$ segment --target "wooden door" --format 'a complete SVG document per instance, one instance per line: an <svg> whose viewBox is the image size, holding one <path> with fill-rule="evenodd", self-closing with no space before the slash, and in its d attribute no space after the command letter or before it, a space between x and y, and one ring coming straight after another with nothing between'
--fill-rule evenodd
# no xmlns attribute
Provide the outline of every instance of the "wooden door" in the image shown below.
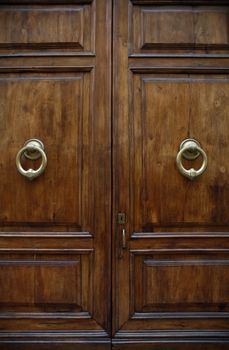
<svg viewBox="0 0 229 350"><path fill-rule="evenodd" d="M228 206L229 202L228 162L228 113L229 109L228 10L226 0L179 0L113 0L113 17L110 0L4 0L0 7L0 229L0 349L59 349L110 349L112 340L114 349L195 350L224 350L229 348L228 322L229 276ZM192 181L181 175L176 166L176 158L181 142L191 137L199 141L209 160L206 171ZM48 162L43 174L31 181L18 172L15 162L16 154L31 137L43 141ZM113 309L110 301L111 217L113 217ZM27 160L22 151L21 164L26 169L39 167L41 160ZM181 159L186 168L200 168L202 160L200 156L194 161ZM111 140L111 70L113 66L113 140ZM111 162L113 158L113 210L111 204ZM111 316L113 327L113 340L110 333ZM113 58L110 52L113 37Z"/></svg>
<svg viewBox="0 0 229 350"><path fill-rule="evenodd" d="M229 120L229 61L228 12L227 1L212 1L116 0L114 8L114 95L113 99L114 151L114 258L113 301L114 305L113 324L114 349L201 350L229 349L229 207L229 154L228 150ZM176 165L176 159L181 141L192 137L200 143L208 158L207 170L192 181L180 174ZM200 156L194 161L182 159L184 167L199 169L203 161Z"/></svg>
<svg viewBox="0 0 229 350"><path fill-rule="evenodd" d="M111 0L105 0L29 0L1 0L0 13L0 210L0 349L110 349L110 340L108 336L110 324L110 220L111 174L110 139L111 83L110 74ZM15 160L17 154L27 140L35 137L43 142L47 159L47 166L43 174L31 181L17 171ZM37 167L41 160L27 162L22 151L21 163L25 169Z"/></svg>

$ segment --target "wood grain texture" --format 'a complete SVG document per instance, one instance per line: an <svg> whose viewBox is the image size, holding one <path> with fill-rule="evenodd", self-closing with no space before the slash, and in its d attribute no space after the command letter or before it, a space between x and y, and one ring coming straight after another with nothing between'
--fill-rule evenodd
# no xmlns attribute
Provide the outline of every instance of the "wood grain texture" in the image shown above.
<svg viewBox="0 0 229 350"><path fill-rule="evenodd" d="M228 0L181 0L2 0L0 8L0 144L1 152L0 166L0 273L0 349L63 350L81 349L86 350L130 349L187 350L227 350L229 345L228 327L229 311L228 288L229 282L228 151L228 76L229 72L228 49ZM175 165L175 158L181 141L187 137L196 137L209 156L208 168L205 174L192 183L179 174ZM29 182L17 173L15 162L16 153L26 140L32 137L42 138L48 158L48 166L44 174L34 182ZM119 212L126 214L126 222L118 226L116 219ZM122 229L126 229L126 248L123 248ZM24 167L39 165L24 160ZM113 100L113 117L111 121L111 104ZM192 163L198 168L201 160ZM111 238L111 219L113 223L113 234ZM191 162L183 162L188 168ZM111 245L113 259L111 267Z"/></svg>
<svg viewBox="0 0 229 350"><path fill-rule="evenodd" d="M19 348L28 349L110 349L110 341L108 335L110 324L110 219L111 176L110 133L111 94L110 75L111 1L23 1L9 1L0 7L1 24L0 81L1 120L0 126L2 158L0 162L1 193L0 224L0 275L3 286L0 290L0 348L9 349ZM45 173L34 182L29 182L17 172L15 161L16 154L27 139L33 137L40 138L44 142L48 163ZM33 167L39 165L22 159L23 165Z"/></svg>
<svg viewBox="0 0 229 350"><path fill-rule="evenodd" d="M24 256L14 254L14 256L9 258L1 256L0 264L1 268L0 275L0 279L2 287L0 295L1 301L1 311L7 310L7 312L11 312L8 305L14 305L13 309L14 313L18 308L18 312L39 311L39 307L43 311L55 308L58 304L59 312L63 309L66 313L70 306L70 311L74 313L74 309L80 311L81 296L80 295L82 279L81 272L81 256L66 256L62 255L58 257L54 255L49 256L44 254L38 255L31 255L27 254ZM87 281L86 273L84 279ZM18 297L20 294L20 300Z"/></svg>
<svg viewBox="0 0 229 350"><path fill-rule="evenodd" d="M228 124L227 113L229 106L227 102L228 86L227 76L177 75L162 75L146 75L133 77L133 117L130 123L130 132L134 139L130 142L131 166L131 192L132 214L131 218L132 230L140 231L156 224L162 225L179 223L196 225L200 224L206 227L217 224L227 226L229 222L227 211L229 192L227 180L227 165L229 161L227 157L227 136L225 132ZM208 170L194 185L185 179L178 173L175 163L176 155L179 149L180 140L191 137L201 141L201 145L208 155L209 165ZM194 162L183 162L187 169L191 166L200 167L201 160ZM216 130L214 121L217 116L221 119ZM176 200L172 199L176 192ZM142 226L137 225L140 221ZM137 83L140 79L141 83Z"/></svg>
<svg viewBox="0 0 229 350"><path fill-rule="evenodd" d="M113 120L114 130L114 206L116 212L126 212L126 225L114 225L114 256L113 301L114 305L113 326L113 347L117 349L207 349L228 349L228 236L229 220L227 210L229 199L227 174L228 154L225 147L228 131L228 98L223 99L228 93L228 20L224 2L196 1L115 1L114 18L114 116ZM210 168L196 181L191 182L181 176L177 170L175 160L180 141L188 137L198 138L208 154ZM122 248L122 229L126 229L126 249ZM219 20L221 16L221 26L211 25ZM197 168L200 164L198 160L191 165ZM184 166L190 167L188 160ZM186 194L181 199L183 190ZM217 196L222 196L218 203Z"/></svg>
<svg viewBox="0 0 229 350"><path fill-rule="evenodd" d="M196 350L215 350L215 349L217 345L217 349L222 350L227 350L228 348L228 341L223 344L216 344L213 340L212 342L208 341L207 342L203 344L202 342L193 342L187 341L183 343L179 341L179 344L173 344L177 341L173 342L169 341L163 342L163 344L160 344L160 341L152 343L148 342L139 342L138 340L127 344L122 344L122 342L114 342L113 347L116 350L142 350L146 348L149 350L181 350L183 349L188 350L192 350L194 346Z"/></svg>
<svg viewBox="0 0 229 350"><path fill-rule="evenodd" d="M223 51L228 52L229 47L228 30L228 7L202 6L198 7L182 6L157 6L153 7L139 6L133 6L132 20L133 48L133 53L179 52L183 51L193 53L202 51L206 53Z"/></svg>
<svg viewBox="0 0 229 350"><path fill-rule="evenodd" d="M52 339L48 341L41 342L39 337L36 342L31 341L27 341L27 342L22 344L22 341L16 339L13 344L9 344L7 341L3 343L4 345L4 349L9 350L45 350L53 349L54 350L74 350L72 349L79 350L110 350L111 344L109 340L98 339L94 340L89 340L87 336L78 341L70 340L67 343L61 340L58 342Z"/></svg>
<svg viewBox="0 0 229 350"><path fill-rule="evenodd" d="M82 5L86 4L90 4L94 1L92 0L2 0L1 3L1 4L5 5L14 4L12 5L19 4L17 5L26 4L34 5L41 4L45 4L45 5L49 4L53 5L60 4L64 5L73 4L78 4Z"/></svg>
<svg viewBox="0 0 229 350"><path fill-rule="evenodd" d="M93 186L89 177L92 161L85 146L87 139L92 137L87 135L85 129L92 124L90 112L87 108L90 100L90 77L78 74L66 76L67 75L25 75L1 77L0 85L1 93L1 102L3 106L1 110L1 132L7 135L7 130L12 130L9 136L1 139L1 148L5 149L1 164L3 168L2 178L3 182L10 181L11 186L2 188L1 196L9 199L1 203L1 221L11 221L23 223L33 222L37 225L44 223L70 223L77 226L82 230L82 216L86 215L85 220L85 230L92 231L92 218L87 217L92 210L88 207L93 206L93 200L88 203L84 199L89 190L87 186ZM23 145L25 140L35 136L44 142L48 160L47 170L42 178L30 183L17 172L15 165L15 158L18 151ZM20 202L20 211L17 209ZM26 100L21 97L28 96ZM62 188L63 181L66 185ZM72 205L66 206L67 202ZM26 165L33 166L31 163Z"/></svg>
<svg viewBox="0 0 229 350"><path fill-rule="evenodd" d="M25 254L17 253L4 255L0 261L1 269L0 277L1 281L4 286L1 291L1 311L0 315L1 329L3 333L12 329L12 325L17 326L17 330L18 334L27 332L35 329L40 330L49 324L56 331L63 329L68 330L70 326L72 330L79 330L83 323L85 328L90 329L96 329L100 328L92 318L92 298L93 294L92 285L93 268L92 264L93 258L92 252L85 250L74 254L74 253L63 254L63 252L59 254L51 252L38 252L34 254L29 253Z"/></svg>
<svg viewBox="0 0 229 350"><path fill-rule="evenodd" d="M94 52L94 29L95 31L94 11L91 5L82 5L80 6L69 5L55 7L50 5L44 6L2 6L0 13L0 52L16 52L34 50L38 51L45 50L51 51L72 50L78 52ZM15 27L20 28L20 30L14 31Z"/></svg>
<svg viewBox="0 0 229 350"><path fill-rule="evenodd" d="M208 5L228 5L228 0L210 0L212 1L206 0L131 0L132 5L133 4L140 5L159 5L190 5L188 6L201 5L205 6ZM19 0L9 0L12 1L21 1ZM28 0L24 0L22 1L26 1ZM43 0L39 0L41 1ZM54 1L56 0L52 0ZM74 0L76 1L78 0Z"/></svg>
<svg viewBox="0 0 229 350"><path fill-rule="evenodd" d="M202 253L201 255L188 253L185 255L181 253L166 253L156 254L149 256L145 255L140 252L135 251L132 258L133 272L131 279L132 287L132 294L134 298L133 313L151 313L148 317L153 317L153 312L158 312L157 318L160 312L163 318L163 312L171 312L170 317L176 317L176 313L187 313L186 317L197 317L197 314L192 314L198 311L200 317L205 316L200 312L207 312L206 316L209 317L209 313L219 311L224 312L229 310L228 295L229 262L227 254L222 253L218 255L214 254L209 255ZM147 317L148 314L142 314L142 318ZM213 313L212 317L217 317Z"/></svg>

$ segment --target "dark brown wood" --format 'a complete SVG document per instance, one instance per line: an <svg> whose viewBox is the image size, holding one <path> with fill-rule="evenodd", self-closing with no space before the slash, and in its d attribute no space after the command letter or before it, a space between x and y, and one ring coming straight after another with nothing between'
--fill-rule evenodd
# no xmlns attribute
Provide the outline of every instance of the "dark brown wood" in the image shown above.
<svg viewBox="0 0 229 350"><path fill-rule="evenodd" d="M14 343L9 344L6 340L6 342L2 341L3 349L21 350L25 349L26 350L47 350L51 349L58 350L74 350L72 349L81 350L109 350L111 347L109 339L104 340L104 338L96 339L90 339L90 336L86 335L80 337L80 341L76 339L76 340L70 338L70 335L67 342L65 342L61 339L55 338L55 341L51 340L41 339L39 334L35 335L33 334L28 335L34 340L28 342L28 338L26 339L26 343L24 338L16 339L15 338ZM65 336L66 339L66 335Z"/></svg>
<svg viewBox="0 0 229 350"><path fill-rule="evenodd" d="M115 349L213 349L227 349L229 345L228 313L229 307L229 249L229 218L228 214L229 194L228 171L228 122L229 100L228 71L228 8L225 2L195 1L129 1L116 0L114 8L114 82L113 130L114 158L113 172L114 182L114 211L126 213L126 224L119 225L114 221L114 239L115 243L113 263L115 267L113 281L113 344ZM175 162L181 140L189 137L197 139L207 154L209 163L206 172L197 179L191 182L179 173ZM126 249L122 247L122 229L126 230ZM200 164L200 159L191 163L196 169ZM185 167L190 168L190 161L184 161Z"/></svg>
<svg viewBox="0 0 229 350"><path fill-rule="evenodd" d="M134 341L133 343L125 344L120 343L118 342L114 342L113 347L114 350L143 350L147 348L147 350L183 350L181 349L191 350L194 348L197 350L215 350L217 345L217 349L222 350L227 350L228 348L228 344L217 344L213 341L212 343L208 342L203 344L204 343L193 342L189 343L185 342L177 344L174 344L174 342L167 341L162 344L158 342L152 343L148 342L144 342Z"/></svg>
<svg viewBox="0 0 229 350"><path fill-rule="evenodd" d="M34 50L38 51L43 49L54 50L68 50L70 49L82 52L94 51L94 40L95 22L94 17L95 13L92 9L91 5L61 5L57 7L48 4L41 6L5 6L1 8L0 19L0 48L8 50ZM12 22L16 28L22 29L14 32L12 29Z"/></svg>
<svg viewBox="0 0 229 350"><path fill-rule="evenodd" d="M227 30L228 24L228 7L207 6L206 2L201 5L193 7L189 6L145 6L138 4L141 6L133 6L133 11L130 18L131 23L132 43L132 49L133 53L149 54L162 53L179 53L184 52L188 53L199 52L217 52L224 51L228 52L229 46Z"/></svg>
<svg viewBox="0 0 229 350"><path fill-rule="evenodd" d="M196 0L4 0L0 6L0 211L0 349L65 350L151 349L156 350L226 350L229 346L229 216L228 149L229 71L228 0ZM35 137L44 142L49 164L42 176L30 183L18 173L15 164L16 154L26 140ZM175 162L180 142L187 137L195 137L208 155L208 169L202 176L191 182L178 173ZM118 213L125 213L125 221L117 223ZM23 159L24 167L32 167L35 163ZM192 163L195 168L201 165L199 159ZM190 167L190 161L184 161L185 166Z"/></svg>
<svg viewBox="0 0 229 350"><path fill-rule="evenodd" d="M0 7L0 140L1 158L0 195L0 349L109 349L111 341L108 335L110 328L110 261L111 165L110 138L111 112L111 1L46 1L10 1ZM36 138L43 140L48 160L47 168L39 178L30 182L18 173L15 162L15 156L26 140ZM24 162L25 167L34 166L33 162Z"/></svg>

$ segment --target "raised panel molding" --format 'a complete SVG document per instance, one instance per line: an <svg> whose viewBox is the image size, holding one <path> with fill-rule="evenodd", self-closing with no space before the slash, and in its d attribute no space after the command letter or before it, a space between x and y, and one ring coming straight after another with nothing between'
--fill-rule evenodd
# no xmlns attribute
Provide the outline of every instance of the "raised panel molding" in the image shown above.
<svg viewBox="0 0 229 350"><path fill-rule="evenodd" d="M46 330L49 322L52 330L55 322L55 329L70 329L74 330L85 329L93 327L101 329L93 318L93 263L94 249L88 249L72 251L62 248L59 252L48 249L44 251L37 250L32 253L28 251L20 252L13 251L9 252L5 251L1 251L0 258L0 284L1 282L0 297L1 301L0 308L1 332L11 329L11 324L18 324L18 331L33 329L33 324L39 319L39 330L43 322ZM72 323L75 319L81 322ZM63 321L67 323L63 328Z"/></svg>
<svg viewBox="0 0 229 350"><path fill-rule="evenodd" d="M188 252L185 250L173 251L175 250L146 252L140 249L131 252L131 275L130 279L131 297L131 304L130 319L139 320L168 319L211 319L229 319L229 293L228 289L229 283L229 257L228 252L219 252L211 253L210 251L200 252L196 251Z"/></svg>
<svg viewBox="0 0 229 350"><path fill-rule="evenodd" d="M8 177L9 173L12 178L12 188L1 188L1 195L7 195L8 201L0 204L1 212L2 231L17 232L23 232L23 227L31 227L31 231L45 231L50 230L55 232L62 231L72 231L85 236L84 232L88 232L87 236L92 236L94 229L93 209L93 195L94 189L90 174L93 164L93 156L87 151L94 146L87 141L93 139L91 100L91 90L93 82L93 76L92 67L73 67L75 69L60 67L47 68L40 67L34 68L24 67L21 71L16 68L10 70L12 74L1 74L0 85L3 107L1 111L1 132L9 127L9 123L17 123L17 128L13 129L12 139L3 138L1 142L4 149L9 141L11 145L9 152L4 154L8 161L1 160L8 166L4 167L3 176ZM17 171L15 164L15 156L26 140L35 136L41 138L45 145L48 159L48 167L42 178L50 190L42 195L38 205L32 198L39 192L40 198L43 186L39 180L33 183L33 191L31 192L27 182ZM62 182L64 178L68 178L67 185L63 190L60 186L52 187L54 178L57 184ZM55 124L60 122L62 126L60 133L54 134ZM32 214L29 221L26 217L26 208L29 204ZM63 105L63 96L67 92L68 102ZM19 183L21 184L20 191L12 189ZM21 96L27 94L28 98L22 101ZM16 208L20 202L20 216ZM91 193L91 199L83 193ZM67 211L64 203L70 204ZM56 158L56 154L60 154L59 159ZM7 219L14 217L14 221ZM5 72L5 66L1 70ZM74 162L70 160L71 155ZM45 73L46 69L50 71ZM29 93L32 89L33 93Z"/></svg>
<svg viewBox="0 0 229 350"><path fill-rule="evenodd" d="M108 335L105 331L97 330L96 329L89 331L57 331L53 332L51 331L47 332L43 331L17 332L13 331L3 332L0 331L0 347L5 350L5 349L10 350L55 350L63 349L70 350L87 350L91 349L96 350L111 350L111 340Z"/></svg>
<svg viewBox="0 0 229 350"><path fill-rule="evenodd" d="M2 0L1 3L2 4L4 5L15 4L19 5L24 4L28 4L32 5L43 4L47 5L48 4L52 5L61 4L65 4L63 5L70 4L78 4L82 5L86 4L90 4L95 0Z"/></svg>
<svg viewBox="0 0 229 350"><path fill-rule="evenodd" d="M0 6L0 54L8 53L17 54L21 52L30 54L32 50L36 54L49 52L49 55L56 51L65 53L70 52L77 54L91 55L95 50L94 34L95 28L95 24L94 11L91 5L81 4L81 6L73 5L65 5L53 6L46 4L45 6L31 5L29 6L22 5L12 6ZM13 30L16 25L17 31Z"/></svg>
<svg viewBox="0 0 229 350"><path fill-rule="evenodd" d="M178 2L174 1L169 3L167 7L165 2L161 2L161 7L159 2L143 2L133 1L133 5L130 14L131 30L130 39L132 47L130 53L132 56L139 55L156 55L160 54L167 55L171 54L175 55L190 54L194 55L199 54L209 55L214 53L218 55L229 53L228 22L228 7L213 6L214 3L200 2L200 6L192 7L192 3L186 2L184 6L179 6ZM147 7L146 4L153 5Z"/></svg>
<svg viewBox="0 0 229 350"><path fill-rule="evenodd" d="M184 348L188 350L193 350L195 347L195 350L228 350L229 342L229 337L227 331L221 331L213 330L209 331L195 330L191 330L187 331L180 329L178 331L168 330L157 330L149 329L143 331L139 330L131 331L126 330L126 331L121 330L116 333L112 342L114 349L121 350L135 350L144 349L167 350L183 350Z"/></svg>
<svg viewBox="0 0 229 350"><path fill-rule="evenodd" d="M63 254L66 250L71 254L76 254L80 251L82 252L92 250L94 243L93 235L89 233L79 232L58 232L52 231L54 232L0 232L0 253L7 253L5 252L14 253L20 253L24 254L29 253L45 253L53 252L51 253Z"/></svg>
<svg viewBox="0 0 229 350"><path fill-rule="evenodd" d="M219 331L197 330L188 330L190 331L184 330L158 330L149 329L144 331L140 330L136 330L134 333L135 337L133 338L140 340L142 337L142 340L147 341L147 338L153 338L156 340L157 338L163 340L168 339L177 339L182 338L187 340L193 338L201 337L202 339L207 338L214 340L213 339L219 336L223 339L228 339L229 341L229 336L227 331ZM125 331L119 330L115 335L115 339L121 338L125 339L126 338L132 338L133 336L133 332L129 331Z"/></svg>
<svg viewBox="0 0 229 350"><path fill-rule="evenodd" d="M169 319L199 319L197 318L206 319L224 319L228 320L229 318L229 312L150 312L136 312L131 315L131 320L146 320Z"/></svg>
<svg viewBox="0 0 229 350"><path fill-rule="evenodd" d="M228 0L183 0L130 0L132 4L139 5L186 5L190 6L197 5L209 6L214 5L228 5ZM11 0L9 1L13 1L15 0Z"/></svg>
<svg viewBox="0 0 229 350"><path fill-rule="evenodd" d="M157 73L157 68L151 67L148 72L146 68L146 74L133 74L130 83L130 89L132 96L129 122L130 152L130 204L130 232L153 232L150 230L158 230L163 232L163 228L167 226L171 231L183 230L187 232L187 227L192 226L194 230L212 231L211 226L220 230L228 228L229 218L227 214L227 201L229 190L227 183L226 168L221 168L215 163L227 164L225 148L227 143L227 139L224 131L226 127L227 119L225 114L228 98L227 88L229 83L227 75L223 76L208 74L196 75L186 74L176 73L179 68L175 67L173 75L167 73L167 66L164 72ZM200 141L208 156L210 167L194 186L189 186L187 195L186 190L187 180L179 174L175 162L180 142L189 135ZM216 115L220 118L220 128L215 129L212 125ZM217 191L217 196L213 195L213 188L217 178L220 184ZM222 142L216 146L212 153L212 143L218 136ZM218 199L222 210L216 211ZM193 166L198 168L199 164L197 161ZM160 201L155 201L155 198L164 198ZM176 203L173 199L176 192ZM197 114L202 118L196 118ZM132 69L136 73L136 68ZM200 69L200 74L204 71ZM187 197L183 197L185 192Z"/></svg>
<svg viewBox="0 0 229 350"><path fill-rule="evenodd" d="M212 61L209 65L198 65L196 62L191 64L190 61L185 67L184 62L179 64L175 66L173 66L170 64L162 64L160 65L158 64L154 66L153 65L143 64L140 63L139 65L135 62L130 65L130 69L134 74L145 73L175 73L179 74L186 73L192 73L205 74L209 73L214 74L212 73L221 74L225 74L229 72L229 68L227 63L225 67L223 66L217 66L212 65Z"/></svg>

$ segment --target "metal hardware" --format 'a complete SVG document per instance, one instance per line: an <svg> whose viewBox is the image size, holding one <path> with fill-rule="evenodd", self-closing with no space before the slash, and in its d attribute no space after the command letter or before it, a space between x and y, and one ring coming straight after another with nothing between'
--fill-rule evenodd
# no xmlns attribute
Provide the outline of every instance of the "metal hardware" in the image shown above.
<svg viewBox="0 0 229 350"><path fill-rule="evenodd" d="M42 142L40 140L36 139L31 139L27 141L24 145L19 151L16 157L16 165L19 172L21 174L30 180L32 180L41 175L44 171L47 165L47 159L46 155L44 151L44 146ZM31 169L26 170L22 167L21 160L22 156L31 160L35 160L41 158L41 163L39 168L35 170L30 168Z"/></svg>
<svg viewBox="0 0 229 350"><path fill-rule="evenodd" d="M199 142L194 139L185 139L180 145L180 150L177 155L176 160L177 167L181 174L191 180L195 179L196 177L201 175L206 170L207 166L207 156L203 149L201 147ZM182 157L189 160L193 160L197 158L200 154L201 155L203 159L203 161L201 167L197 170L196 170L192 168L188 169L184 168L183 164L182 163Z"/></svg>
<svg viewBox="0 0 229 350"><path fill-rule="evenodd" d="M28 146L29 148L28 147L24 153L24 156L28 159L32 160L36 160L40 158L41 158L41 154L39 150L36 149L40 149L44 150L44 145L40 140L36 139L31 139L27 141L26 141L24 145L24 147Z"/></svg>
<svg viewBox="0 0 229 350"><path fill-rule="evenodd" d="M193 139L189 138L190 139L185 139L185 140L181 142L180 146L180 150L181 150L185 147L185 149L183 153L183 157L188 160L195 160L200 154L201 153L197 150L196 145L200 147L200 143L197 141ZM186 146L187 146L189 147L186 148Z"/></svg>
<svg viewBox="0 0 229 350"><path fill-rule="evenodd" d="M125 213L118 213L117 218L117 223L120 224L125 224L126 222L126 217Z"/></svg>
<svg viewBox="0 0 229 350"><path fill-rule="evenodd" d="M122 229L122 248L125 249L126 247L126 230L124 229Z"/></svg>
<svg viewBox="0 0 229 350"><path fill-rule="evenodd" d="M117 216L117 223L120 225L125 225L126 223L126 217L125 213L118 213ZM122 228L122 248L125 249L126 247L126 232L125 228Z"/></svg>

